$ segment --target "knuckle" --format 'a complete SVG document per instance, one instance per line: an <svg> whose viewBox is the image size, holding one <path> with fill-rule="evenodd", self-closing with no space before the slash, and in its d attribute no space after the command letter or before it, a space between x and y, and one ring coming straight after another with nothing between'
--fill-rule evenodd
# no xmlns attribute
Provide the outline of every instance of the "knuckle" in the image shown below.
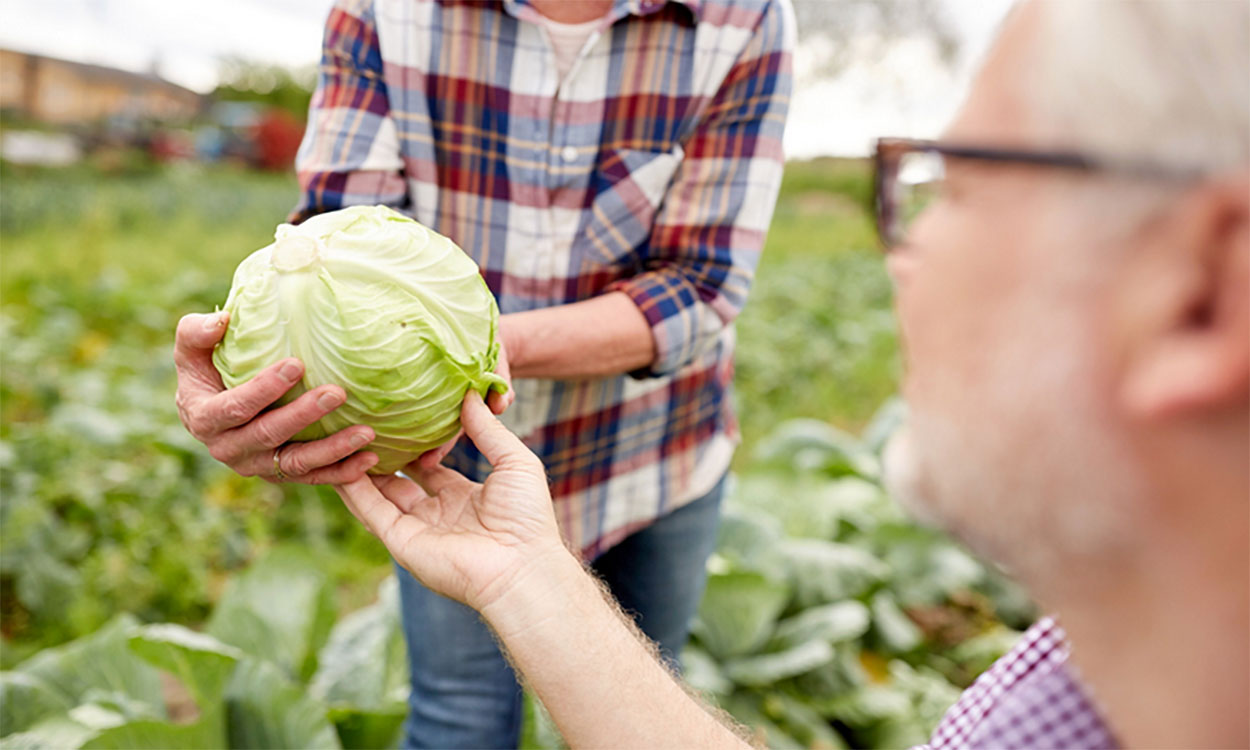
<svg viewBox="0 0 1250 750"><path fill-rule="evenodd" d="M232 398L222 406L221 413L224 418L232 422L237 423L247 420L251 415L251 410L248 404L240 398Z"/></svg>
<svg viewBox="0 0 1250 750"><path fill-rule="evenodd" d="M209 446L209 453L215 459L226 464L232 464L238 459L238 453L231 444L221 441L216 441Z"/></svg>
<svg viewBox="0 0 1250 750"><path fill-rule="evenodd" d="M214 433L211 423L203 413L193 409L188 409L183 416L183 421L190 433L198 440L204 441Z"/></svg>
<svg viewBox="0 0 1250 750"><path fill-rule="evenodd" d="M310 473L313 467L308 465L308 460L304 457L304 453L301 451L290 450L282 454L282 468L284 473L291 476L301 476Z"/></svg>
<svg viewBox="0 0 1250 750"><path fill-rule="evenodd" d="M257 443L263 447L271 449L277 447L287 440L280 430L276 427L272 421L264 420L256 423L254 430L254 436Z"/></svg>
<svg viewBox="0 0 1250 750"><path fill-rule="evenodd" d="M182 316L178 321L175 327L175 345L183 344L187 339L198 316L193 313L189 313Z"/></svg>

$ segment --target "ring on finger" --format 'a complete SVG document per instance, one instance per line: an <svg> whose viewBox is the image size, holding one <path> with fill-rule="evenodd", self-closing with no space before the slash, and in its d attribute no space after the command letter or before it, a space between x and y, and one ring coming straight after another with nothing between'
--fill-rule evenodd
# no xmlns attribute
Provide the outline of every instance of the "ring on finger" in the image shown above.
<svg viewBox="0 0 1250 750"><path fill-rule="evenodd" d="M273 477L279 481L285 481L289 478L283 471L280 464L280 459L283 447L281 446L274 450L273 461Z"/></svg>

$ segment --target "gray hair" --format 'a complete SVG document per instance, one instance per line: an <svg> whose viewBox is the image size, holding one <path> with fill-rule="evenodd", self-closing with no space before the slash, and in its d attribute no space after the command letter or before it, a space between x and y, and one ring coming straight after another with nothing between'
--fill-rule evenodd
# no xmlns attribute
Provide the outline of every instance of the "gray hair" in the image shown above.
<svg viewBox="0 0 1250 750"><path fill-rule="evenodd" d="M1074 147L1125 158L1145 159L1218 174L1250 167L1250 3L1241 0L1047 0L1040 3L1040 25L1036 40L1035 126Z"/></svg>

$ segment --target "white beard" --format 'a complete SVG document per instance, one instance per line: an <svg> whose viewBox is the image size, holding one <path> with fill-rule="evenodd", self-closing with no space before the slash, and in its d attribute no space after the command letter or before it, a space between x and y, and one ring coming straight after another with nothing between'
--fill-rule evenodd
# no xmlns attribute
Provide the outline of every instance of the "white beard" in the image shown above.
<svg viewBox="0 0 1250 750"><path fill-rule="evenodd" d="M1038 344L1058 331L1038 331L1027 343L1017 340L993 364L985 386L950 388L941 414L911 406L910 422L888 445L885 457L885 485L898 502L919 520L945 529L979 554L989 557L1019 574L1027 582L1061 581L1063 576L1095 574L1099 561L1133 543L1133 524L1148 490L1128 451L1115 441L1097 407L1097 396L1088 373L1077 367L1076 342L1068 340L1051 347ZM947 409L957 397L970 407L968 417L955 419ZM1045 361L1038 362L1035 352L1046 352Z"/></svg>

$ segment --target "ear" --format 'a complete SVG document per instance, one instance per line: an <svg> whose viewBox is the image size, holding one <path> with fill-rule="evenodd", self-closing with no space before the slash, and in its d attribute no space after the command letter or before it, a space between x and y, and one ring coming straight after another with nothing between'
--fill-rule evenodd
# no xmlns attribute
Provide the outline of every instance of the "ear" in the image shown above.
<svg viewBox="0 0 1250 750"><path fill-rule="evenodd" d="M1138 298L1137 309L1150 308L1147 326L1133 338L1122 382L1122 399L1129 413L1148 420L1190 412L1244 409L1250 401L1250 173L1203 185L1182 196L1153 226L1145 249L1151 257L1146 285L1155 299Z"/></svg>

